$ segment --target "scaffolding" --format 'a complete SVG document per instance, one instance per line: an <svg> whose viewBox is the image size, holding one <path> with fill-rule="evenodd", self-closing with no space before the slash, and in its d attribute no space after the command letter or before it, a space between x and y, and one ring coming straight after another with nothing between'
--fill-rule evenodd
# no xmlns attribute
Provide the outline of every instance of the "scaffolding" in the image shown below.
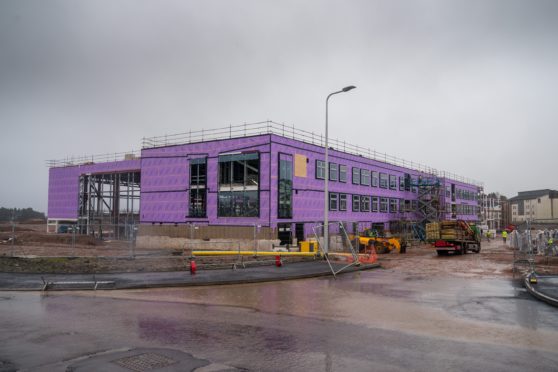
<svg viewBox="0 0 558 372"><path fill-rule="evenodd" d="M99 174L85 174L79 177L79 197L77 229L82 234L94 235L99 238L128 239L135 233L135 227L139 222L140 192L140 171Z"/></svg>
<svg viewBox="0 0 558 372"><path fill-rule="evenodd" d="M444 192L445 190L439 177L434 174L422 174L415 180L411 182L411 186L417 189L418 213L418 220L411 222L407 229L411 231L414 237L419 240L424 241L426 237L425 231L427 223L436 222L440 221L445 211L445 197Z"/></svg>

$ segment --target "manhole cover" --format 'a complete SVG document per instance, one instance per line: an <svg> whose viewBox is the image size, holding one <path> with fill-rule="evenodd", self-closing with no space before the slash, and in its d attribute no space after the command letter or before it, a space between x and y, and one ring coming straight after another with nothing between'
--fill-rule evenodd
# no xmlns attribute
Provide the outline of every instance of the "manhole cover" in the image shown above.
<svg viewBox="0 0 558 372"><path fill-rule="evenodd" d="M126 368L130 370L139 372L148 371L169 366L176 363L176 361L172 359L162 355L154 353L144 353L142 354L136 355L112 361L114 363L122 367Z"/></svg>

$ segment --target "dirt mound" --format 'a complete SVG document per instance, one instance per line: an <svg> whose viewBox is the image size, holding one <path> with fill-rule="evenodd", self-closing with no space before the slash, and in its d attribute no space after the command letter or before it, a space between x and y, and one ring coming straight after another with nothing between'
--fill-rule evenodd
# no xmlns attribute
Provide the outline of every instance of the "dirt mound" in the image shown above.
<svg viewBox="0 0 558 372"><path fill-rule="evenodd" d="M30 230L25 230L21 231L16 231L14 244L19 245L51 244L60 244L69 245L73 244L86 245L98 245L103 243L96 240L94 237L86 235L76 235L75 237L70 234L54 234L40 233ZM0 232L0 242L3 241L7 242L12 236L11 230L10 232Z"/></svg>

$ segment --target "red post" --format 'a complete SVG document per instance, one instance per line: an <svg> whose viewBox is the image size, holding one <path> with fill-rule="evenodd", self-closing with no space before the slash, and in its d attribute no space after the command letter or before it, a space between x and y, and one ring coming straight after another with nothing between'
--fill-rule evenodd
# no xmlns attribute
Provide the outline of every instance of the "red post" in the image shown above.
<svg viewBox="0 0 558 372"><path fill-rule="evenodd" d="M282 265L281 256L279 255L278 254L275 258L275 263L277 267L281 267Z"/></svg>
<svg viewBox="0 0 558 372"><path fill-rule="evenodd" d="M191 275L195 275L196 273L197 268L196 263L194 260L191 260L190 263L190 271Z"/></svg>

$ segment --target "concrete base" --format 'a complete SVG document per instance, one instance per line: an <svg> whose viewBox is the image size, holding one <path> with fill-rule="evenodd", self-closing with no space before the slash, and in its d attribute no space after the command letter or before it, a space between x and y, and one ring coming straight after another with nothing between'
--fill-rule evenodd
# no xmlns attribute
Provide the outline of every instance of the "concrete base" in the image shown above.
<svg viewBox="0 0 558 372"><path fill-rule="evenodd" d="M147 235L145 236L138 236L136 242L136 248L141 249L161 249L196 250L256 250L254 240L238 240L216 239L212 239L208 241L199 239L192 239L163 236L155 236ZM273 245L278 246L281 242L277 240L260 239L256 241L257 246L257 250L264 251L272 251Z"/></svg>

